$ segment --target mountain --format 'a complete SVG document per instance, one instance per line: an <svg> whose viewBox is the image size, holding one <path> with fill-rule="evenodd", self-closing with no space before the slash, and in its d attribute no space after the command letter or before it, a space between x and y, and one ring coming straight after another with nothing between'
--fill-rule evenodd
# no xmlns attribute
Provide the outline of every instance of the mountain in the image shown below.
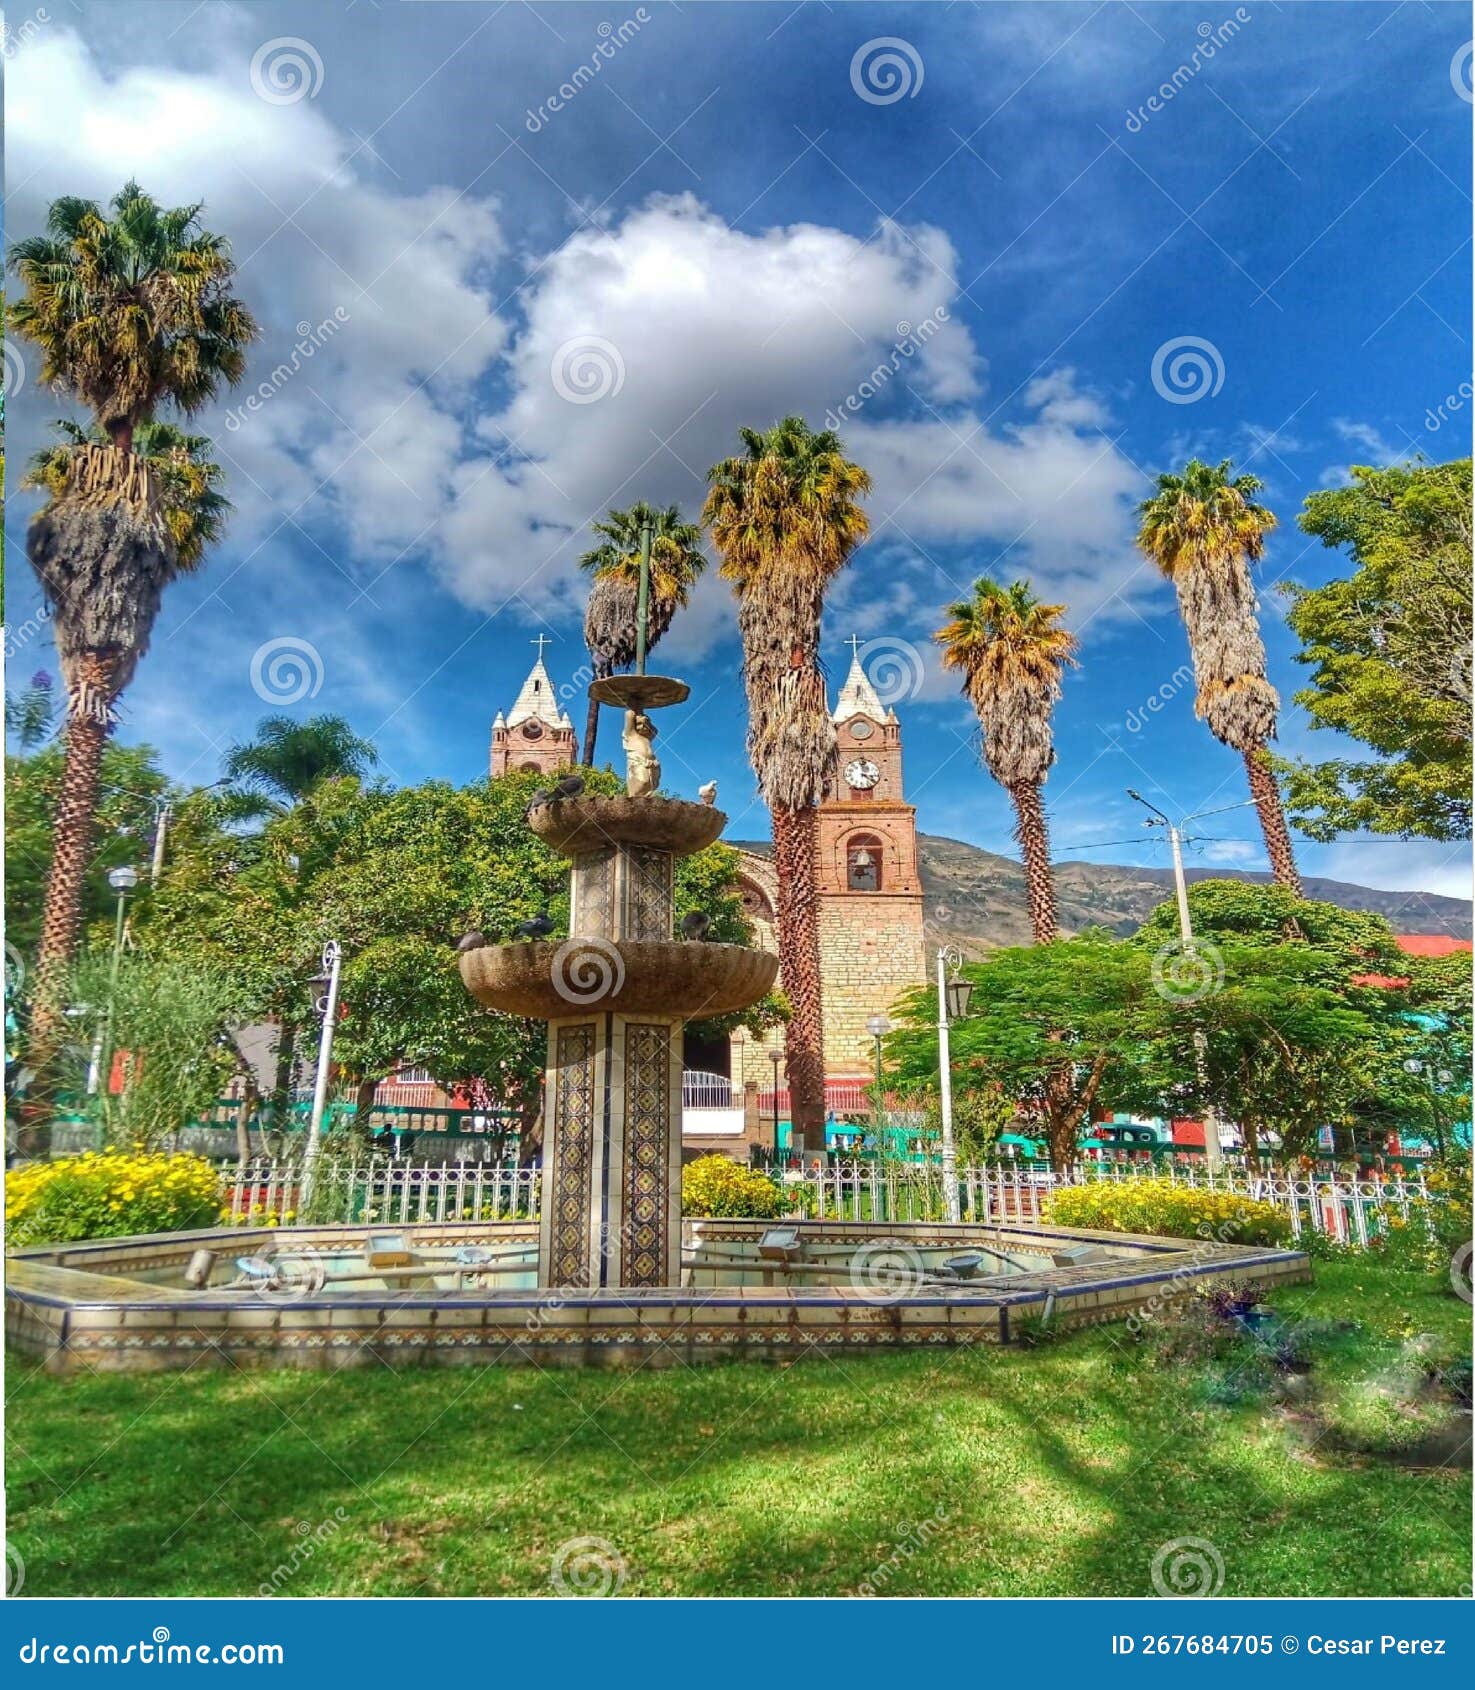
<svg viewBox="0 0 1475 1690"><path fill-rule="evenodd" d="M972 957L997 947L1031 942L1023 870L1017 861L950 838L922 834L918 841L924 893L925 920L929 944L948 942ZM1054 865L1062 929L1068 933L1098 925L1123 936L1135 931L1158 904L1173 896L1172 870L1068 861ZM1397 932L1472 937L1472 907L1469 901L1428 893L1384 891L1312 876L1303 880L1306 897L1385 916ZM1268 884L1269 873L1217 868L1186 870L1189 882L1221 878ZM767 856L772 847L766 842L734 841L738 848Z"/></svg>
<svg viewBox="0 0 1475 1690"><path fill-rule="evenodd" d="M950 941L968 954L1031 940L1023 871L1017 862L966 843L938 836L918 835L929 941ZM1170 868L1147 868L1068 861L1054 865L1061 926L1070 933L1095 924L1124 936L1136 930L1158 904L1173 896L1173 876ZM1428 893L1386 891L1310 876L1302 881L1307 898L1385 916L1397 932L1436 933L1469 940L1472 930L1472 907L1468 901ZM1186 870L1189 883L1220 878L1269 884L1269 873L1217 868Z"/></svg>

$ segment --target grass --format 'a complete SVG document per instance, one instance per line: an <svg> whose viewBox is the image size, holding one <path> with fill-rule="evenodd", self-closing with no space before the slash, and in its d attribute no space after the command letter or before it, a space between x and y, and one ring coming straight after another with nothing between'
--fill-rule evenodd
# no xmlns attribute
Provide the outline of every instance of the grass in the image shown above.
<svg viewBox="0 0 1475 1690"><path fill-rule="evenodd" d="M868 1581L889 1594L1148 1595L1153 1555L1173 1538L1207 1538L1223 1558L1225 1595L1454 1595L1471 1582L1469 1476L1328 1453L1264 1401L1209 1406L1202 1374L1159 1365L1118 1327L1040 1346L818 1360L787 1368L733 1365L634 1373L484 1369L48 1377L18 1356L9 1360L9 1539L24 1559L26 1595L368 1595L546 1594L559 1548L576 1539L601 1538L622 1561L626 1595L840 1595ZM1354 1260L1319 1265L1316 1285L1278 1293L1276 1306L1290 1319L1359 1320L1364 1331L1326 1363L1344 1386L1412 1332L1431 1331L1447 1353L1469 1353L1469 1309L1436 1282Z"/></svg>

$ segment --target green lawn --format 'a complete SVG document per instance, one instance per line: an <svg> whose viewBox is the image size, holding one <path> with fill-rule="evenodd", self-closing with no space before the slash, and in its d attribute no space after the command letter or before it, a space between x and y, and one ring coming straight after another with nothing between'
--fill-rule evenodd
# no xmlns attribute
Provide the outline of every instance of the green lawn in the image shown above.
<svg viewBox="0 0 1475 1690"><path fill-rule="evenodd" d="M1157 1365L1119 1329L1103 1329L1044 1346L631 1373L481 1369L48 1378L14 1355L8 1364L9 1540L24 1558L26 1595L254 1594L264 1582L289 1595L545 1594L559 1547L580 1537L605 1539L625 1562L625 1594L839 1595L870 1579L892 1594L1150 1594L1154 1552L1177 1537L1207 1538L1224 1559L1224 1595L1453 1595L1471 1583L1469 1475L1330 1454L1264 1401L1212 1407L1203 1372ZM1279 1294L1285 1315L1362 1321L1367 1335L1329 1367L1368 1374L1415 1330L1468 1354L1469 1308L1431 1282L1356 1262L1320 1266L1317 1285Z"/></svg>

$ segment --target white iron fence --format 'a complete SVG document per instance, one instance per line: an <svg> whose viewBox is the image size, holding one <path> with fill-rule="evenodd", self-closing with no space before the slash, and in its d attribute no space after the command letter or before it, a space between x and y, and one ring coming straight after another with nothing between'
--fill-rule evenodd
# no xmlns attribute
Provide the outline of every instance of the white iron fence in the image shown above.
<svg viewBox="0 0 1475 1690"><path fill-rule="evenodd" d="M312 1221L327 1224L363 1222L407 1224L425 1222L531 1218L539 1212L540 1170L507 1163L468 1161L416 1164L388 1160L346 1161L324 1158L315 1164L310 1210L302 1213L303 1163L264 1160L226 1169L222 1177L222 1198L228 1224L278 1225Z"/></svg>
<svg viewBox="0 0 1475 1690"><path fill-rule="evenodd" d="M310 1212L301 1213L302 1163L262 1160L222 1171L222 1199L230 1224L288 1224L293 1221L398 1223L535 1217L539 1213L540 1171L514 1164L471 1161L413 1164L388 1160L344 1161L323 1157L316 1166ZM1428 1188L1423 1170L1407 1176L1353 1178L1337 1175L1138 1168L1116 1164L1087 1164L1068 1177L999 1163L959 1169L961 1219L986 1225L1041 1221L1049 1193L1061 1185L1162 1177L1175 1184L1268 1202L1288 1211L1293 1238L1320 1233L1340 1242L1364 1247L1386 1231L1391 1217L1415 1222L1428 1202L1441 1199ZM805 1171L784 1176L795 1216L882 1223L942 1220L945 1210L940 1169L923 1164L837 1158L811 1162Z"/></svg>

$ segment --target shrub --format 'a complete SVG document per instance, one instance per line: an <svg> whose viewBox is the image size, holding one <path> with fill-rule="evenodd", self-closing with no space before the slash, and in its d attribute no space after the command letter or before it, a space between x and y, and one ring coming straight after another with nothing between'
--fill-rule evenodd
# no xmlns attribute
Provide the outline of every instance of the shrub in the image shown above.
<svg viewBox="0 0 1475 1690"><path fill-rule="evenodd" d="M1046 1218L1057 1224L1096 1230L1214 1240L1234 1244L1282 1245L1291 1238L1290 1216L1274 1205L1232 1193L1206 1191L1157 1178L1116 1181L1103 1180L1057 1190L1047 1199Z"/></svg>
<svg viewBox="0 0 1475 1690"><path fill-rule="evenodd" d="M5 1174L6 1242L13 1245L75 1241L132 1234L147 1234L216 1226L222 1221L219 1178L209 1162L196 1155L109 1150L38 1164Z"/></svg>
<svg viewBox="0 0 1475 1690"><path fill-rule="evenodd" d="M688 1163L682 1170L682 1211L685 1216L731 1218L779 1218L791 1207L789 1197L774 1180L760 1171L738 1164L722 1154L713 1154Z"/></svg>

